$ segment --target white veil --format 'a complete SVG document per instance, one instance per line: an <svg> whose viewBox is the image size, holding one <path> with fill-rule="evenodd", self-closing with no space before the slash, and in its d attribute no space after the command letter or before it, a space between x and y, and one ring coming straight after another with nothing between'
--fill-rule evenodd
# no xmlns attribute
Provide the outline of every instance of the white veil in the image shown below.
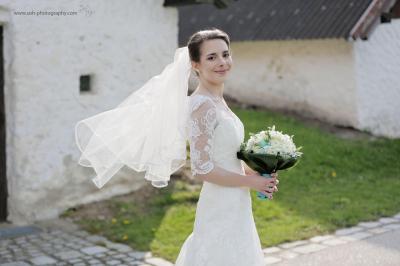
<svg viewBox="0 0 400 266"><path fill-rule="evenodd" d="M91 179L100 190L125 164L136 171L146 171L145 178L150 181L153 186L159 188L167 186L170 179L170 175L186 164L186 143L187 137L185 128L188 116L188 80L190 75L191 67L187 46L180 48L176 49L173 62L166 66L161 74L154 76L141 87L130 95L115 108L77 122L75 129L75 136L76 142L82 154L78 162L82 166L93 167L97 175Z"/></svg>

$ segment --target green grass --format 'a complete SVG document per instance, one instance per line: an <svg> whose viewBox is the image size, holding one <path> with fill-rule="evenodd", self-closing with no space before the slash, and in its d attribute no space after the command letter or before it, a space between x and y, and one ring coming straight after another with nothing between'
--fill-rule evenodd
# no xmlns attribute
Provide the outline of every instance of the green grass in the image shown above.
<svg viewBox="0 0 400 266"><path fill-rule="evenodd" d="M293 136L297 146L302 146L303 157L297 166L289 170L279 172L279 191L275 193L273 201L261 201L256 198L256 191L252 191L253 211L256 224L263 248L284 242L305 239L313 236L332 232L336 229L354 225L361 221L373 220L383 216L390 216L400 211L400 198L397 194L400 190L400 164L396 161L400 154L400 140L377 139L372 141L367 139L351 140L342 139L315 127L307 126L295 119L272 112L248 110L232 108L245 125L245 140L249 138L249 132L255 133L275 124L278 130ZM116 219L115 223L86 218L79 221L85 228L94 233L102 234L115 241L126 243L139 250L151 250L155 256L160 256L174 262L185 239L192 231L199 190L190 193L183 181L175 180L166 188L159 190L154 187L154 195L143 202L121 202L114 199L108 201ZM124 224L123 219L129 220L130 224ZM128 236L123 240L124 235Z"/></svg>

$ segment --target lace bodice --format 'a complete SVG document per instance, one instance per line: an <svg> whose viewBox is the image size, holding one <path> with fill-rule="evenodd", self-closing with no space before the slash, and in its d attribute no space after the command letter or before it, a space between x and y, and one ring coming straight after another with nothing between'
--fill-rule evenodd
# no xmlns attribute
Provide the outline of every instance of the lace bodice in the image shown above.
<svg viewBox="0 0 400 266"><path fill-rule="evenodd" d="M183 245L174 266L219 266L223 265L236 266L265 266L264 256L253 218L251 202L250 189L246 186L241 187L223 186L210 182L204 181L200 193L196 209L196 216L193 227L193 232L188 236ZM244 138L244 125L240 120L229 108L224 102L202 94L192 94L189 98L189 110L187 128L190 147L192 174L196 175L205 174L213 170L217 166L228 171L244 175L244 169L242 161L238 159L236 154Z"/></svg>
<svg viewBox="0 0 400 266"><path fill-rule="evenodd" d="M216 158L221 156L214 156L214 151L223 149L224 156L228 156L226 160L234 160L240 162L236 157L236 152L244 138L243 125L240 120L226 105L206 95L197 94L190 96L190 112L188 126L188 132L190 147L191 168L193 176L197 174L205 174L211 171L214 167ZM229 140L219 140L218 143L221 147L214 147L216 140L215 132L220 126L222 131L219 137L220 139L225 137ZM226 125L228 128L222 128L221 125Z"/></svg>

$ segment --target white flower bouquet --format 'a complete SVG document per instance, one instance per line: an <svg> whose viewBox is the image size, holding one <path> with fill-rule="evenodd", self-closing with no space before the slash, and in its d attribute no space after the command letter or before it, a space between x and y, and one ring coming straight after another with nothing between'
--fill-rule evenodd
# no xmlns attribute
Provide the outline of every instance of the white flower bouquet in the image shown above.
<svg viewBox="0 0 400 266"><path fill-rule="evenodd" d="M248 141L241 144L240 149L237 153L237 157L245 162L249 167L258 172L264 177L271 178L271 173L281 170L290 168L296 165L303 153L299 150L303 147L296 147L293 141L293 135L291 136L275 130L275 125L271 128L269 126L267 130L261 131L255 134L251 133ZM266 199L269 198L260 192L256 192L259 199Z"/></svg>

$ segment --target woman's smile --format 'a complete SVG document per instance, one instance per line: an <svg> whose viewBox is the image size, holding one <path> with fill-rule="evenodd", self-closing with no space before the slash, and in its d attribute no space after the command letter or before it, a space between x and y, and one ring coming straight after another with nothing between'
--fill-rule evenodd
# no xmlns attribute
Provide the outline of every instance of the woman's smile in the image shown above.
<svg viewBox="0 0 400 266"><path fill-rule="evenodd" d="M213 71L215 72L222 75L226 73L227 71L228 70L223 70L221 71Z"/></svg>

